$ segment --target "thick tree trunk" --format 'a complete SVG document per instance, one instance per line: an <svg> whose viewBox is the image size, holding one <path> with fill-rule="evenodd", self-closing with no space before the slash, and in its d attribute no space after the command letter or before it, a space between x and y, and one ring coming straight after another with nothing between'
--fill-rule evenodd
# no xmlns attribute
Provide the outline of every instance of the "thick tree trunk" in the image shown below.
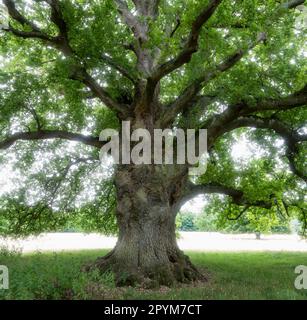
<svg viewBox="0 0 307 320"><path fill-rule="evenodd" d="M162 167L145 165L147 166L122 166L117 172L115 181L117 190L117 218L119 229L119 237L115 248L106 256L97 260L95 264L101 271L112 270L115 274L116 282L118 286L139 284L149 287L164 285L170 286L176 282L186 282L205 279L178 247L176 242L175 225L176 213L172 206L171 194L175 191L172 180L168 179Z"/></svg>

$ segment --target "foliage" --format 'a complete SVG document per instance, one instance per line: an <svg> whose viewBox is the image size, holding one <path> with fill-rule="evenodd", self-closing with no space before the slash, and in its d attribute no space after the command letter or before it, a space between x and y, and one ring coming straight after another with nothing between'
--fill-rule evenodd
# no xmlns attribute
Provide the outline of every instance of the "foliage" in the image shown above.
<svg viewBox="0 0 307 320"><path fill-rule="evenodd" d="M60 0L61 18L67 28L67 34L53 21L49 1L30 1L16 1L16 8L45 35L66 40L71 50L50 40L44 41L42 37L18 36L12 30L29 35L31 24L10 19L10 26L4 20L0 36L0 150L0 165L12 163L15 188L0 196L0 234L23 235L76 226L84 230L98 230L116 232L114 219L115 195L112 178L113 170L108 164L99 165L97 150L88 145L60 140L18 141L7 150L1 141L9 142L16 132L41 134L42 130L82 133L96 139L103 128L119 128L119 114L107 104L104 93L111 99L125 105L130 105L136 91L130 78L141 80L139 84L150 83L138 68L140 64L130 45L139 42L125 23L121 22L115 1ZM307 111L306 107L255 111L256 106L263 101L281 101L306 87L306 53L303 48L306 41L304 21L305 13L297 9L289 10L279 8L288 1L252 0L241 1L225 0L201 29L196 51L188 62L161 79L159 86L159 100L165 111L186 88L201 76L216 74L211 80L205 83L197 94L211 99L207 106L199 101L183 112L174 115L173 127L199 128L204 124L213 125L222 119L221 113L238 105L256 112L247 115L274 122L279 120L293 133L303 136L306 132ZM301 177L305 175L306 141L297 140L295 151L288 152L289 136L267 127L248 128L244 126L229 130L224 126L210 131L222 133L217 136L210 150L207 173L195 181L200 184L218 184L244 191L244 196L238 204L229 197L210 197L211 207L207 210L220 212L222 222L229 216L236 217L247 204L267 203L299 220L306 228L306 183ZM158 18L138 17L139 22L148 21L148 39L139 45L143 52L158 53L158 63L163 66L165 62L179 54L197 16L208 4L209 0L162 0L160 4ZM265 214L252 204L246 218L254 228L270 228L277 216L271 211ZM245 137L254 150L248 159L233 156L233 147ZM232 67L214 73L218 64L229 60L236 51L245 53ZM127 71L128 78L112 68L102 54ZM266 33L265 43L250 46L260 34ZM92 88L101 86L103 99L94 98ZM168 32L176 26L179 17L181 23L172 37ZM183 223L195 228L191 217ZM293 175L293 166L303 174ZM96 82L88 86L89 75ZM134 8L132 2L128 1L128 9ZM196 97L187 100L191 104Z"/></svg>
<svg viewBox="0 0 307 320"><path fill-rule="evenodd" d="M261 214L253 212L246 213L236 220L225 219L224 215L217 211L212 213L205 207L202 213L198 214L194 214L190 212L180 212L177 218L177 226L178 230L183 231L217 232L238 233L258 233L256 232L265 233L291 233L290 226L290 220L278 215L274 212L269 213L265 212Z"/></svg>
<svg viewBox="0 0 307 320"><path fill-rule="evenodd" d="M195 231L197 230L197 226L195 224L195 216L193 213L187 212L180 212L177 217L177 226L178 230L183 231Z"/></svg>

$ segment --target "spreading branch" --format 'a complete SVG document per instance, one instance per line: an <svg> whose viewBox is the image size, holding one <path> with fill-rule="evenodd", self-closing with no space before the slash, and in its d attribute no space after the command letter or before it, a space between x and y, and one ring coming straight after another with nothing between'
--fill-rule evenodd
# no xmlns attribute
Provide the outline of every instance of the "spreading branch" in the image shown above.
<svg viewBox="0 0 307 320"><path fill-rule="evenodd" d="M167 107L165 112L162 117L165 118L165 125L169 124L175 119L178 114L182 112L185 107L189 107L189 101L195 97L204 86L214 79L220 74L230 69L234 66L252 49L258 44L267 40L266 32L262 32L258 34L257 40L252 42L245 48L240 49L235 52L232 55L225 59L225 61L216 66L210 71L206 72L201 76L191 83L179 96L174 102ZM274 19L278 19L282 15L283 11L293 9L300 5L305 3L305 0L293 0L282 4L277 7L275 12ZM164 77L163 68L165 68L165 64L161 67L162 72L158 72L155 76L157 79L161 79L160 74ZM211 6L216 1L211 1ZM267 25L272 22L268 21ZM170 69L171 73L174 69ZM169 68L166 62L167 69ZM187 62L191 61L189 59Z"/></svg>
<svg viewBox="0 0 307 320"><path fill-rule="evenodd" d="M171 123L178 114L182 112L185 108L189 107L189 103L200 91L204 86L214 79L220 74L230 69L234 66L252 49L260 43L266 40L266 34L260 33L255 41L249 44L247 48L237 50L223 61L215 66L211 71L206 72L191 83L176 100L166 107L166 109L162 117L165 124Z"/></svg>
<svg viewBox="0 0 307 320"><path fill-rule="evenodd" d="M133 2L135 6L139 13L143 16L147 16L152 18L156 18L158 13L158 8L160 1L161 0L133 0Z"/></svg>
<svg viewBox="0 0 307 320"><path fill-rule="evenodd" d="M44 140L57 139L62 139L64 140L80 142L86 145L92 146L97 148L101 148L103 146L103 142L99 141L99 137L88 136L71 132L59 130L39 130L41 131L27 132L22 132L16 133L8 137L0 142L0 150L4 150L9 148L19 140L30 141Z"/></svg>
<svg viewBox="0 0 307 320"><path fill-rule="evenodd" d="M31 31L25 31L14 28L10 25L2 29L5 31L10 32L16 36L19 37L30 39L30 38L43 40L48 45L50 45L60 51L67 57L71 57L75 58L75 68L79 76L74 79L82 82L91 90L95 97L99 98L107 107L119 113L124 113L128 112L128 106L121 104L113 99L102 86L100 86L96 80L87 72L82 62L78 58L70 44L68 32L69 28L64 19L61 6L59 0L46 0L51 9L51 14L50 19L57 27L59 32L57 36L53 37L50 36L45 33L38 27L21 14L16 8L14 0L4 0L4 3L8 10L10 17L24 26L31 28Z"/></svg>
<svg viewBox="0 0 307 320"><path fill-rule="evenodd" d="M40 118L35 109L29 106L26 106L26 108L30 113L33 117L36 123L37 127L37 128L39 131L42 130L43 127L41 122Z"/></svg>
<svg viewBox="0 0 307 320"><path fill-rule="evenodd" d="M290 127L278 119L272 118L264 118L256 116L247 116L245 117L240 117L232 122L227 126L225 127L225 131L228 132L235 129L245 127L251 127L261 129L269 129L275 132L284 139L289 147L293 152L295 149L295 144L299 142L307 141L307 135L300 135L292 130Z"/></svg>
<svg viewBox="0 0 307 320"><path fill-rule="evenodd" d="M219 183L212 183L204 184L200 185L194 184L190 182L187 188L185 193L181 199L182 204L192 199L197 196L204 194L220 194L228 196L231 198L233 203L240 206L250 206L261 207L267 209L271 209L272 205L271 201L265 201L261 200L252 202L248 201L243 191L231 187L225 186Z"/></svg>
<svg viewBox="0 0 307 320"><path fill-rule="evenodd" d="M293 9L299 6L304 4L305 2L305 0L290 0L292 1L288 1L282 4L281 3L281 8L284 9Z"/></svg>
<svg viewBox="0 0 307 320"><path fill-rule="evenodd" d="M268 119L252 116L248 117L241 117L234 121L228 126L227 130L232 130L236 128L243 127L251 127L263 129L269 129L274 131L280 136L284 139L286 147L286 153L292 173L296 175L306 182L307 182L307 175L298 168L295 161L295 158L299 151L298 146L300 142L307 142L307 135L299 135L278 119Z"/></svg>
<svg viewBox="0 0 307 320"><path fill-rule="evenodd" d="M266 129L274 131L278 135L283 138L286 148L286 156L288 159L290 168L293 174L294 174L306 182L307 182L307 175L297 167L295 159L299 152L298 144L307 141L307 135L300 135L289 127L289 126L278 119L274 118L263 118L256 116L242 116L230 122L227 126L222 128L223 133L231 131L240 128L245 127L249 127L261 129Z"/></svg>
<svg viewBox="0 0 307 320"><path fill-rule="evenodd" d="M191 31L186 42L183 49L178 56L174 58L159 66L155 72L152 76L153 82L158 82L162 78L187 63L191 60L193 54L198 51L198 42L201 31L203 26L210 18L214 13L220 4L221 4L222 0L211 0L208 6L203 10L201 12L196 18L192 25Z"/></svg>
<svg viewBox="0 0 307 320"><path fill-rule="evenodd" d="M228 213L227 218L227 219L231 221L235 221L241 218L246 211L252 206L250 205L246 205L240 212L236 217L230 217Z"/></svg>
<svg viewBox="0 0 307 320"><path fill-rule="evenodd" d="M252 106L245 102L244 104L245 110L244 112L245 114L253 112L272 111L272 110L281 111L289 110L295 108L302 106L306 104L307 104L307 85L305 85L302 89L286 97L283 97L279 99L265 99L257 102L256 105Z"/></svg>
<svg viewBox="0 0 307 320"><path fill-rule="evenodd" d="M250 104L246 101L242 101L236 104L229 106L223 113L213 116L202 124L201 127L208 129L208 148L210 149L218 138L224 134L228 129L235 124L232 122L241 117L243 117L257 113L267 111L284 111L303 106L307 104L307 85L300 90L288 96L277 99L263 99L259 100L254 104Z"/></svg>
<svg viewBox="0 0 307 320"><path fill-rule="evenodd" d="M132 76L132 72L128 70L123 66L121 64L117 62L111 57L105 54L102 54L101 57L102 60L110 66L116 70L120 73L125 77L130 80L133 84L136 84L137 81L136 81L135 77Z"/></svg>
<svg viewBox="0 0 307 320"><path fill-rule="evenodd" d="M175 34L179 28L181 24L181 21L178 17L176 20L176 24L175 26L170 33L170 36L168 37L173 38Z"/></svg>
<svg viewBox="0 0 307 320"><path fill-rule="evenodd" d="M124 23L131 29L136 39L140 41L141 43L147 41L147 29L145 25L145 24L140 23L140 21L131 13L125 0L115 0L118 10L119 13L123 19Z"/></svg>
<svg viewBox="0 0 307 320"><path fill-rule="evenodd" d="M210 27L220 29L233 29L231 28L238 29L242 29L249 28L251 27L251 23L247 21L242 21L238 20L238 21L227 23L218 23L211 25L210 26ZM304 4L306 0L291 0L293 1L288 1L283 3L279 5L276 11L276 15L278 15L281 10L287 10L294 9Z"/></svg>
<svg viewBox="0 0 307 320"><path fill-rule="evenodd" d="M192 24L192 29L190 33L187 41L183 49L178 56L168 61L160 66L156 71L152 77L155 81L159 81L163 77L169 74L183 65L187 63L191 60L193 54L198 51L198 42L199 38L202 28L211 17L222 2L222 0L211 0L208 6L202 11L200 13ZM278 7L276 11L276 16L281 9L292 9L302 4L304 4L305 0L293 0L282 4ZM234 26L237 27L242 27L241 23ZM240 53L237 54L240 56ZM235 57L232 58L235 59Z"/></svg>

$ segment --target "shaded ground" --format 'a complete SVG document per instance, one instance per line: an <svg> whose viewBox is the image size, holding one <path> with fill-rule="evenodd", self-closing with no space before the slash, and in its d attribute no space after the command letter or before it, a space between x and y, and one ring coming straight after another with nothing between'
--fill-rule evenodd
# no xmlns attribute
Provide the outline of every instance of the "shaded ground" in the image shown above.
<svg viewBox="0 0 307 320"><path fill-rule="evenodd" d="M210 279L208 283L170 289L165 287L158 290L149 290L129 288L114 288L112 274L106 274L102 277L96 271L89 274L81 273L79 268L86 263L93 261L102 254L101 250L90 251L51 253L39 253L22 255L5 252L0 253L0 263L9 266L10 284L10 290L0 290L0 299L190 299L194 300L201 299L302 299L307 300L307 290L295 290L294 283L296 276L294 270L297 265L307 264L307 253L278 253L274 252L258 253L210 253L190 252L191 260L200 268L204 268Z"/></svg>
<svg viewBox="0 0 307 320"><path fill-rule="evenodd" d="M287 235L278 235L262 236L262 240L256 240L254 234L242 234L236 235L216 233L194 232L180 232L179 245L181 249L186 250L213 252L222 251L284 251L307 252L307 240L300 240L299 236ZM116 237L108 237L97 234L65 233L51 233L45 234L38 237L31 237L24 240L14 240L8 241L0 238L0 247L5 245L11 248L22 248L23 252L47 251L75 250L109 248L113 248L116 242Z"/></svg>

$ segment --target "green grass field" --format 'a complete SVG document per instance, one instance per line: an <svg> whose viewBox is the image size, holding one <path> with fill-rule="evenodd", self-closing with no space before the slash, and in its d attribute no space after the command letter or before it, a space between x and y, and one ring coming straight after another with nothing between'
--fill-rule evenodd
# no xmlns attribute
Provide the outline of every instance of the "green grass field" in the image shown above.
<svg viewBox="0 0 307 320"><path fill-rule="evenodd" d="M205 269L210 278L208 283L196 284L192 286L181 286L171 289L163 287L158 290L145 290L141 288L114 288L112 274L106 274L102 277L96 271L89 274L80 272L82 265L92 261L103 253L99 251L89 251L54 253L39 253L24 255L0 251L0 265L5 265L9 267L10 290L0 290L0 299L193 299L302 299L307 300L307 290L295 290L294 285L295 275L294 270L297 265L307 264L307 253L200 253L190 252L189 254L195 264L201 268Z"/></svg>

